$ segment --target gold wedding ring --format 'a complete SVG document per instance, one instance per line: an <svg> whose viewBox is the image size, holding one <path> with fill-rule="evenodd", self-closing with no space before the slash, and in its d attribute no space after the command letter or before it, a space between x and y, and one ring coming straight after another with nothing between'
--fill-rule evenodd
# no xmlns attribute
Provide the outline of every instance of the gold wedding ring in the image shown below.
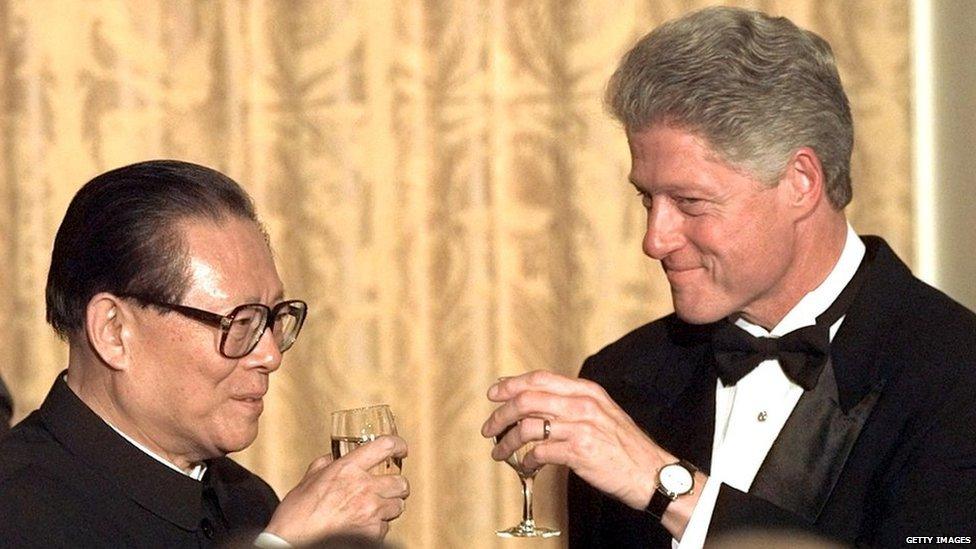
<svg viewBox="0 0 976 549"><path fill-rule="evenodd" d="M543 436L542 440L549 440L551 433L551 423L549 419L545 419L543 423Z"/></svg>

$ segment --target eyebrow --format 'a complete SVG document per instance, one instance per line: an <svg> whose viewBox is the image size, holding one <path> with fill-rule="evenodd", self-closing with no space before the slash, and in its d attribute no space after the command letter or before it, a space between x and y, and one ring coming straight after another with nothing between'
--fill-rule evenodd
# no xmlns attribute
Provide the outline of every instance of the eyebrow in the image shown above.
<svg viewBox="0 0 976 549"><path fill-rule="evenodd" d="M241 302L233 306L235 307L241 304L248 303L260 303L262 302L260 298L254 295L245 296ZM283 288L272 296L271 300L272 304L280 303L280 302L284 301L285 292Z"/></svg>
<svg viewBox="0 0 976 549"><path fill-rule="evenodd" d="M628 178L628 182L634 187L638 193L644 196L651 196L652 194L661 193L668 194L677 192L681 194L691 193L692 194L700 195L704 198L712 200L717 199L722 195L714 190L699 187L695 187L695 184L690 182L665 183L660 186L653 192L644 188L632 179ZM690 189L685 186L691 186L696 188Z"/></svg>

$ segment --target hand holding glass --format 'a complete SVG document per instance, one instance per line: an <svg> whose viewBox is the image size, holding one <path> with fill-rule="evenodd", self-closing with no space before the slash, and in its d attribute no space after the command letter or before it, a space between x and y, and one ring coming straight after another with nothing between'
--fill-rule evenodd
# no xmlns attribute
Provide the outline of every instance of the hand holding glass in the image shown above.
<svg viewBox="0 0 976 549"><path fill-rule="evenodd" d="M545 538L559 536L561 531L553 529L535 525L532 506L533 502L533 491L534 479L541 467L529 470L523 464L524 457L541 441L530 441L511 454L506 461L517 473L522 484L523 498L523 515L522 522L513 527L497 531L496 534L501 537L540 537ZM508 432L518 425L513 423L495 437L495 444L499 443ZM548 436L548 421L543 421L545 435Z"/></svg>
<svg viewBox="0 0 976 549"><path fill-rule="evenodd" d="M337 459L363 444L371 441L382 435L398 435L393 415L388 405L384 404L354 409L336 411L332 413L331 449L333 458ZM402 467L401 458L392 457L370 470L375 475L399 475Z"/></svg>

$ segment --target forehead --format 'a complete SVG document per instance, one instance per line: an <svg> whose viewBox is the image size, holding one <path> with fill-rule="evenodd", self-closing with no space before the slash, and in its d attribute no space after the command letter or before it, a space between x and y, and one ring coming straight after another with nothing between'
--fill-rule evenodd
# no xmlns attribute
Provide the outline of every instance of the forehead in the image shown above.
<svg viewBox="0 0 976 549"><path fill-rule="evenodd" d="M188 220L179 224L185 246L190 285L185 300L187 304L226 308L246 302L260 302L269 303L282 297L283 289L269 246L260 228L252 221L234 217L217 222L206 220Z"/></svg>
<svg viewBox="0 0 976 549"><path fill-rule="evenodd" d="M739 174L733 167L721 159L720 155L714 151L705 139L692 132L664 124L657 124L641 131L628 133L628 141L632 157L631 179L634 184L642 188L652 187L665 189L669 187L696 184L720 183L732 173Z"/></svg>

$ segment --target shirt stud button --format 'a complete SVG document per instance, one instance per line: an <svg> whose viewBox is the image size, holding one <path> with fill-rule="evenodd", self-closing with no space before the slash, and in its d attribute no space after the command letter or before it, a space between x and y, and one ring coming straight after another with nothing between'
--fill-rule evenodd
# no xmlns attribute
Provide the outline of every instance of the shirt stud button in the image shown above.
<svg viewBox="0 0 976 549"><path fill-rule="evenodd" d="M213 525L209 519L205 518L201 521L201 529L206 538L210 539L214 539L214 530Z"/></svg>
<svg viewBox="0 0 976 549"><path fill-rule="evenodd" d="M760 422L765 422L768 416L767 412L765 411L760 411L756 419Z"/></svg>

